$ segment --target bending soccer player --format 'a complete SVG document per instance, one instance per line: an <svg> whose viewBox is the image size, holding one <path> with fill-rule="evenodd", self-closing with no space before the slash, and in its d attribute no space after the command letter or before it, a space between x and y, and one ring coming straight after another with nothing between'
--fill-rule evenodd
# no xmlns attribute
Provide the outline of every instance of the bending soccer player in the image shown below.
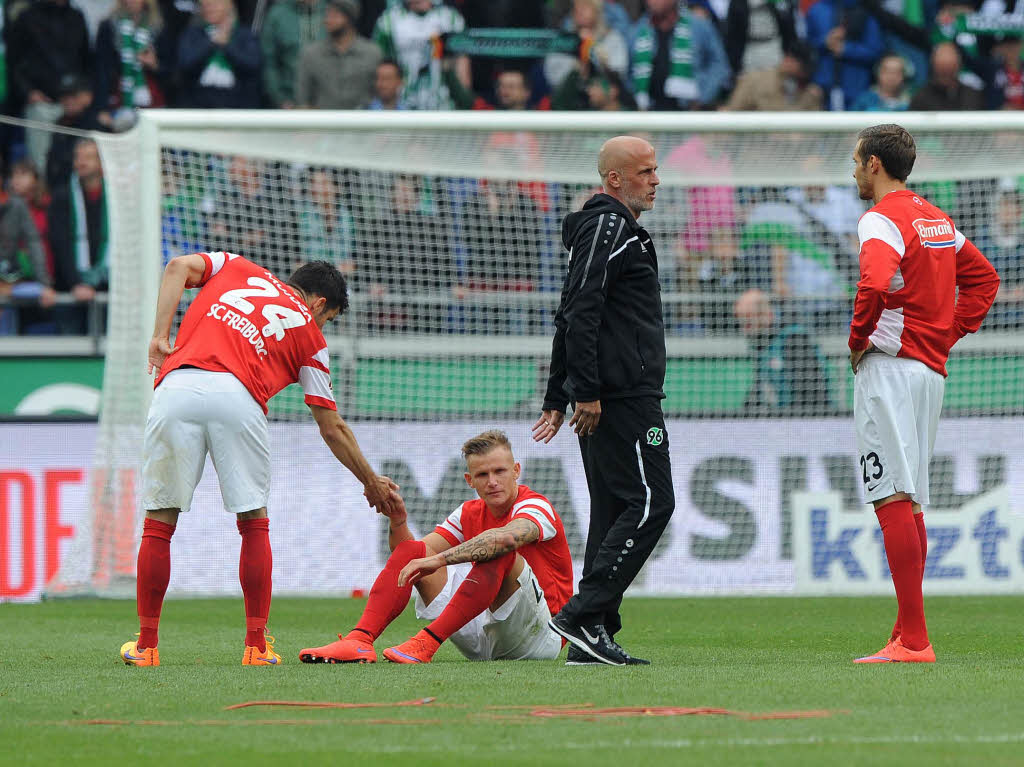
<svg viewBox="0 0 1024 767"><path fill-rule="evenodd" d="M401 500L392 481L376 474L363 455L350 428L338 415L331 387L328 350L321 329L348 306L346 281L333 265L319 260L298 268L285 283L265 269L232 253L214 252L175 257L167 264L160 287L154 333L149 349L149 373L157 369L156 388L147 419L143 452L143 502L146 513L137 566L137 602L140 627L139 640L124 643L119 655L127 665L159 666L158 624L170 573L170 542L180 513L189 509L209 452L216 468L225 510L235 514L242 539L239 572L247 620L242 665L275 665L280 661L265 633L271 600L272 555L268 531L267 506L271 468L266 414L268 400L287 385L299 381L321 436L337 458L362 482L368 502L384 513ZM174 348L169 341L172 322L185 286L201 288L184 315Z"/></svg>
<svg viewBox="0 0 1024 767"><path fill-rule="evenodd" d="M950 217L905 186L917 155L913 136L896 124L874 126L861 131L853 154L855 179L861 199L874 201L874 206L859 220L860 274L849 340L851 366L855 375L854 416L866 500L875 506L898 601L898 616L886 647L873 655L856 659L856 663L935 662L935 654L928 636L923 604L922 583L927 551L927 538L922 509L929 501L929 468L943 396L949 350L961 337L978 330L996 295L1000 278L982 254L954 225Z"/></svg>
<svg viewBox="0 0 1024 767"><path fill-rule="evenodd" d="M466 461L465 479L480 498L463 503L422 540L415 540L406 522L405 507L380 510L389 516L389 544L393 552L372 587L366 608L353 630L326 646L301 650L299 659L308 663L373 663L378 659L373 643L388 625L402 613L416 587L416 617L432 622L405 643L383 650L385 659L398 663L428 663L447 638L470 660L554 659L563 645L559 637L547 629L548 619L559 611L572 594L572 564L562 520L547 499L519 482L520 465L514 458L506 435L493 429L465 442L462 451Z"/></svg>

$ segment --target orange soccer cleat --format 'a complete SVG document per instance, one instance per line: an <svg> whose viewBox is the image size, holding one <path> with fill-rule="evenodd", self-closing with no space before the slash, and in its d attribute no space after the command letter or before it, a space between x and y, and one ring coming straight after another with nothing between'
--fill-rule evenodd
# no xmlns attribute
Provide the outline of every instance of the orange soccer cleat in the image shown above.
<svg viewBox="0 0 1024 767"><path fill-rule="evenodd" d="M156 647L139 650L137 646L137 640L133 640L123 644L120 649L120 658L126 665L135 666L159 666L160 664L158 649Z"/></svg>
<svg viewBox="0 0 1024 767"><path fill-rule="evenodd" d="M241 665L263 666L270 665L277 665L281 663L281 656L274 652L273 646L275 639L269 634L265 636L266 648L265 652L254 646L246 646L244 651Z"/></svg>
<svg viewBox="0 0 1024 767"><path fill-rule="evenodd" d="M382 654L389 661L402 664L430 663L433 656L441 645L429 634L424 630L420 630L416 635L397 646L385 649Z"/></svg>
<svg viewBox="0 0 1024 767"><path fill-rule="evenodd" d="M876 654L856 659L852 662L860 664L867 663L887 663L900 662L923 663L936 663L936 657L932 645L927 645L924 649L917 651L911 650L903 646L899 636Z"/></svg>
<svg viewBox="0 0 1024 767"><path fill-rule="evenodd" d="M302 663L377 663L377 655L368 637L364 640L348 637L338 634L339 639L324 646L300 650L299 658Z"/></svg>

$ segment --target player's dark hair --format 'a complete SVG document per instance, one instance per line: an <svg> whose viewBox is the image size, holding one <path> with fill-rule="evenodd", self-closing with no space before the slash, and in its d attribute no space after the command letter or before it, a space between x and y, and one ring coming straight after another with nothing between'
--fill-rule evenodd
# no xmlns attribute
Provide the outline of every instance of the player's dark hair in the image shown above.
<svg viewBox="0 0 1024 767"><path fill-rule="evenodd" d="M511 446L507 435L501 430L493 429L484 432L466 441L462 448L462 456L467 459L472 455L483 455L498 447L506 447L511 453Z"/></svg>
<svg viewBox="0 0 1024 767"><path fill-rule="evenodd" d="M905 181L910 174L916 159L916 147L913 137L906 129L896 124L882 124L863 129L857 136L860 143L859 152L862 164L866 164L871 156L877 156L888 175L896 180Z"/></svg>
<svg viewBox="0 0 1024 767"><path fill-rule="evenodd" d="M349 304L346 280L339 270L332 264L326 261L319 260L306 263L295 270L287 280L288 285L301 289L304 293L319 296L326 299L326 308L329 310L337 308L340 314L344 314Z"/></svg>

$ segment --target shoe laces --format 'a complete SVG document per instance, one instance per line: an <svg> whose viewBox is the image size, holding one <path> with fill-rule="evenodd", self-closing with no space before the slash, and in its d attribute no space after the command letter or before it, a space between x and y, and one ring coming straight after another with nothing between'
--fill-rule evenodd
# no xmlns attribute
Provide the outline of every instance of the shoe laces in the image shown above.
<svg viewBox="0 0 1024 767"><path fill-rule="evenodd" d="M610 647L617 651L625 658L629 660L633 657L626 651L608 635L605 630L604 636Z"/></svg>
<svg viewBox="0 0 1024 767"><path fill-rule="evenodd" d="M267 654L273 653L274 649L275 637L269 634L265 627L264 631L265 635L266 651Z"/></svg>

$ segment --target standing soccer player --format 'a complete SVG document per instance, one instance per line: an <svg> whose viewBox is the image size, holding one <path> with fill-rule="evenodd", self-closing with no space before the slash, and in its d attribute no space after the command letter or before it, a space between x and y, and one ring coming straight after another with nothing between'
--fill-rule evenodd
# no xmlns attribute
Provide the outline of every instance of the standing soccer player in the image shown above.
<svg viewBox="0 0 1024 767"><path fill-rule="evenodd" d="M642 212L653 209L658 181L655 149L643 139L622 135L604 142L597 161L604 192L593 196L580 211L569 214L562 224L562 242L569 251L568 269L556 315L550 376L540 418L533 426L534 440L550 442L561 426L567 404L572 401L575 410L569 424L577 432L590 495L590 520L579 592L550 621L551 628L571 643L567 664L603 663L611 665L647 664L631 656L613 640L621 625L619 609L624 593L650 555L668 523L674 508L668 437L661 406L666 362L665 338L656 252L650 236L636 221Z"/></svg>
<svg viewBox="0 0 1024 767"><path fill-rule="evenodd" d="M854 177L861 198L875 204L859 221L860 273L849 340L851 366L855 375L854 416L866 500L873 504L883 535L884 545L898 600L898 616L887 645L876 654L856 659L856 663L935 662L935 655L928 636L923 605L922 584L928 542L922 509L929 502L928 472L943 395L949 349L962 337L978 330L996 295L999 279L994 269L973 244L956 229L950 217L905 186L917 155L913 137L901 126L887 123L862 130L854 152Z"/></svg>
<svg viewBox="0 0 1024 767"><path fill-rule="evenodd" d="M158 623L170 575L170 542L180 512L189 510L208 452L216 468L225 509L235 514L242 539L239 572L247 620L242 665L275 665L280 661L265 633L271 600L272 559L267 517L270 471L267 401L285 386L299 381L321 435L336 457L363 483L368 503L385 512L399 499L392 481L376 474L362 454L352 432L338 414L331 387L328 350L322 332L324 325L348 307L346 280L333 265L319 260L298 268L285 283L265 269L232 253L214 252L175 257L167 264L160 287L154 333L149 349L149 372L158 371L146 428L143 452L143 502L146 514L137 566L137 603L140 626L139 640L123 644L119 655L127 665L159 666ZM201 287L185 314L173 348L169 340L172 322L185 287Z"/></svg>

